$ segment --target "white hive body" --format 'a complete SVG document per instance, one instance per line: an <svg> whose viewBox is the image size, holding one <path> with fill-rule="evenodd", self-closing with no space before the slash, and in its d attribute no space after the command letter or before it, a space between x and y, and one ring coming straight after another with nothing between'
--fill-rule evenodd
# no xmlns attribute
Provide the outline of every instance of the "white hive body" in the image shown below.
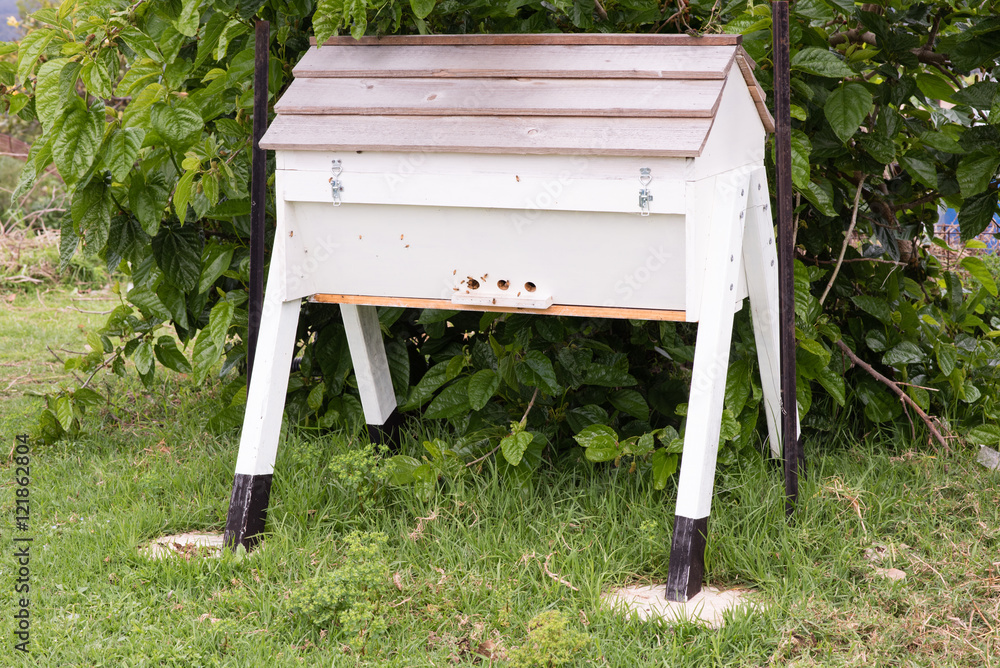
<svg viewBox="0 0 1000 668"><path fill-rule="evenodd" d="M374 304L397 303L423 307L473 308L483 306L574 314L697 320L709 220L723 188L734 188L740 172L762 164L765 133L772 127L748 59L735 37L675 38L648 44L628 35L600 42L597 36L562 36L507 43L502 36L364 40L338 39L310 50L293 70L296 79L275 106L277 115L260 146L277 151L279 224L286 231L284 299L331 293L337 301ZM317 252L334 254L336 261L322 262L309 256ZM337 193L330 186L335 161L339 172ZM747 295L742 278L733 303ZM652 196L640 207L642 189ZM657 313L619 313L617 308Z"/></svg>
<svg viewBox="0 0 1000 668"><path fill-rule="evenodd" d="M374 427L385 426L397 413L375 309L377 305L700 322L677 513L692 521L694 534L694 553L709 512L733 315L748 294L752 302L772 450L778 452L777 266L763 163L766 137L774 125L738 36L496 35L335 39L310 49L294 69L295 80L275 105L276 116L259 146L276 152L277 227L257 358L270 360L253 376L236 477L271 475L299 303L303 297L341 304L367 421ZM676 591L692 596L688 581L702 577L696 563Z"/></svg>

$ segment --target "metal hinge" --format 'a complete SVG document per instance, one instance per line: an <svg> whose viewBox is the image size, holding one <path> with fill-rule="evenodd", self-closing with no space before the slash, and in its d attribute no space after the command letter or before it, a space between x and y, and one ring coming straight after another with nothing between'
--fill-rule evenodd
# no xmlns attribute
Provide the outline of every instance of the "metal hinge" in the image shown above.
<svg viewBox="0 0 1000 668"><path fill-rule="evenodd" d="M329 181L331 186L333 201L333 206L340 206L342 202L341 195L344 189L340 176L343 170L341 160L336 159L332 161L331 171L332 175Z"/></svg>
<svg viewBox="0 0 1000 668"><path fill-rule="evenodd" d="M639 180L642 187L639 192L639 204L641 216L648 216L650 212L649 209L649 204L653 199L651 192L647 187L651 181L651 168L640 168L640 175Z"/></svg>

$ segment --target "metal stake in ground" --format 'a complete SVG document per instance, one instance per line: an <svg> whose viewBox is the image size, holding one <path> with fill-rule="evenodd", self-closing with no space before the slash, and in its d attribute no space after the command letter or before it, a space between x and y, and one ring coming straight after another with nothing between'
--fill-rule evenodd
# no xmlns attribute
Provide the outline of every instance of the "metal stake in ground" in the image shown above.
<svg viewBox="0 0 1000 668"><path fill-rule="evenodd" d="M255 37L254 105L253 120L251 188L251 214L249 316L247 352L247 385L249 389L262 313L264 288L265 201L266 195L266 153L258 145L267 128L268 75L269 63L269 21L257 21ZM239 543L248 548L264 529L272 475L246 475L238 470L235 476L224 534L224 544L234 550Z"/></svg>
<svg viewBox="0 0 1000 668"><path fill-rule="evenodd" d="M254 101L252 151L250 258L249 313L247 359L247 386L249 387L254 361L262 311L264 290L264 259L266 192L266 152L259 148L259 141L267 129L268 75L269 65L269 21L257 21L255 39Z"/></svg>
<svg viewBox="0 0 1000 668"><path fill-rule="evenodd" d="M779 277L779 313L782 425L786 502L786 514L792 514L798 495L798 475L802 460L799 445L796 395L794 289L794 240L791 165L790 89L790 56L788 3L784 0L773 2L772 15L775 111L776 187L778 231Z"/></svg>

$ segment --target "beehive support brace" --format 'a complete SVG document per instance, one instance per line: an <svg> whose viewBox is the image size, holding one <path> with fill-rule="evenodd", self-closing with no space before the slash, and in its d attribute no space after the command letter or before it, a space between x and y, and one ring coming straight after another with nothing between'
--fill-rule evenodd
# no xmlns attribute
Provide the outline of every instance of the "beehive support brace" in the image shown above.
<svg viewBox="0 0 1000 668"><path fill-rule="evenodd" d="M232 550L239 544L250 550L264 529L274 465L281 425L300 306L300 299L273 304L265 300L257 350L254 373L248 395L233 488L224 535L225 544ZM273 285L281 272L271 268L266 295L278 294L277 286Z"/></svg>
<svg viewBox="0 0 1000 668"><path fill-rule="evenodd" d="M770 451L776 459L782 456L781 428L782 424L780 386L780 365L777 249L770 210L769 194L765 169L759 168L752 172L743 247L743 258L757 352L769 438Z"/></svg>
<svg viewBox="0 0 1000 668"><path fill-rule="evenodd" d="M742 266L742 243L750 178L747 172L732 172L718 176L716 186L717 199L713 210L697 337L672 542L669 560L666 598L673 601L687 601L701 590L708 519L710 512L733 325L735 292Z"/></svg>
<svg viewBox="0 0 1000 668"><path fill-rule="evenodd" d="M401 420L398 411L376 307L341 304L340 308L344 322L352 360L367 424L369 437L373 442L386 443L398 443L398 431Z"/></svg>

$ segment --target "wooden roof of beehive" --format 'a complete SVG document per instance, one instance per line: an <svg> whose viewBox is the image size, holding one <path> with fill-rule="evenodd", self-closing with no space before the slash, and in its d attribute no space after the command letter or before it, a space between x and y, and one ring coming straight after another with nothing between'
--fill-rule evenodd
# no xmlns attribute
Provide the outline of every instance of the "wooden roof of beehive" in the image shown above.
<svg viewBox="0 0 1000 668"><path fill-rule="evenodd" d="M765 130L773 131L773 120L764 104L764 94L752 73L754 63L740 46L740 36L539 34L507 35L400 36L355 40L349 37L334 37L322 47L311 47L293 70L295 79L274 107L277 115L259 146L275 150L362 150L698 157L712 128L727 81L733 73L749 91Z"/></svg>

